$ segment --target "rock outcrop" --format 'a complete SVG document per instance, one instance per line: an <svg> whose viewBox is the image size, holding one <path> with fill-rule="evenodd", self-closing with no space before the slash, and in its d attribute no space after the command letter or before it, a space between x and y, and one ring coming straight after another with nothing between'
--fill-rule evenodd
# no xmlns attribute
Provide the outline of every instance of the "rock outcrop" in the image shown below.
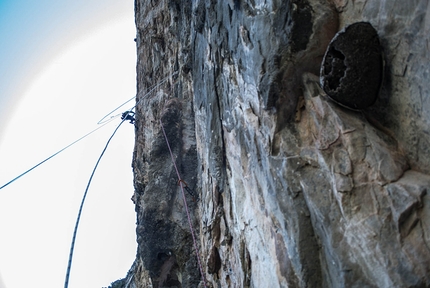
<svg viewBox="0 0 430 288"><path fill-rule="evenodd" d="M282 1L234 0L224 1L182 0L136 1L138 106L136 116L136 143L133 163L137 220L137 258L121 287L204 287L196 259L200 257L207 287L430 287L430 199L427 191L430 186L430 48L430 5L427 0L400 1L390 0L296 0ZM347 25L359 21L369 22L377 30L384 51L385 69L381 92L374 105L361 111L351 111L331 101L320 87L319 72L322 59L329 43L335 34ZM196 255L178 180L161 127L166 131L181 177L198 198L185 194L200 252Z"/></svg>

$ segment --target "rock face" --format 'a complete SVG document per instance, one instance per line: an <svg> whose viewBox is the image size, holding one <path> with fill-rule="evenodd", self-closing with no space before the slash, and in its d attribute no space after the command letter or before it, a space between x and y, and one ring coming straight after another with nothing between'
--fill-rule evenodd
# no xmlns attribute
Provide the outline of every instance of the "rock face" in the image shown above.
<svg viewBox="0 0 430 288"><path fill-rule="evenodd" d="M400 1L388 0L303 0L157 1L136 0L138 105L136 113L136 143L133 163L137 220L137 258L126 278L122 280L121 287L204 287L197 260L200 256L207 287L430 287L430 199L427 191L430 186L430 82L429 65L430 5L427 0ZM370 22L378 33L385 56L385 74L380 95L373 106L361 111L351 111L331 101L319 86L320 65L328 44L336 33L349 24L361 21ZM178 180L162 130L163 125L181 177L198 198L185 194L200 252L196 255Z"/></svg>

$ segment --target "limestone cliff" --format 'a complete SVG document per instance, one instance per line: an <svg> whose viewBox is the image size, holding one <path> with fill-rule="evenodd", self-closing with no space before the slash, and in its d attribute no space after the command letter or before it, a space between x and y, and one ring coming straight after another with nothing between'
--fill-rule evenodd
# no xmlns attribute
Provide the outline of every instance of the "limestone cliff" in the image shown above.
<svg viewBox="0 0 430 288"><path fill-rule="evenodd" d="M331 0L232 0L226 1L184 0L136 1L138 106L136 117L136 142L133 162L138 245L137 258L126 278L120 282L123 287L203 287L178 181L160 125L161 120L173 150L182 178L198 197L186 195L208 287L430 287L430 197L427 192L430 182L430 46L430 5L427 0ZM385 70L381 93L373 106L360 111L351 111L331 101L319 86L320 65L328 44L336 33L347 25L359 21L370 22L378 33L384 54ZM167 76L168 80L148 95L147 90Z"/></svg>

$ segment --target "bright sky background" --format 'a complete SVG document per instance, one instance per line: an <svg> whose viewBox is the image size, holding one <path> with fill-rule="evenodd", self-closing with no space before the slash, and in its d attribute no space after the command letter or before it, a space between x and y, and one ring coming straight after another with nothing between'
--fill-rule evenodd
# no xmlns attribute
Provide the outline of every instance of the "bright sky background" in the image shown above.
<svg viewBox="0 0 430 288"><path fill-rule="evenodd" d="M95 128L100 118L135 95L135 33L133 0L0 0L0 186ZM0 288L45 287L63 287L73 230L81 199L93 168L108 138L120 122L119 118L0 191ZM125 122L111 143L95 174L85 204L77 237L69 288L103 287L125 276L134 259L136 251L134 206L130 199L133 193L131 162L134 142L134 126ZM133 105L133 101L117 113L123 112Z"/></svg>

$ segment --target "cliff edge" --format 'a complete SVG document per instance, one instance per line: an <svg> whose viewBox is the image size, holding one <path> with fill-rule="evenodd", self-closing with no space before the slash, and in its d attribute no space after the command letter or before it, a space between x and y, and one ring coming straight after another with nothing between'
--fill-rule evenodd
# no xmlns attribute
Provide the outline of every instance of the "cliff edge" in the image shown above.
<svg viewBox="0 0 430 288"><path fill-rule="evenodd" d="M191 194L185 194L198 245L207 287L430 287L430 197L427 192L430 184L430 36L430 4L425 0L402 1L388 0L296 0L282 1L234 0L224 1L182 0L136 1L138 106L136 116L136 141L133 163L138 245L137 258L126 278L117 283L121 287L203 287L180 187L163 133L164 128L182 178ZM384 54L385 67L381 91L374 105L359 111L350 110L333 102L320 87L319 75L323 56L334 35L348 25L360 21L369 22L377 31Z"/></svg>

